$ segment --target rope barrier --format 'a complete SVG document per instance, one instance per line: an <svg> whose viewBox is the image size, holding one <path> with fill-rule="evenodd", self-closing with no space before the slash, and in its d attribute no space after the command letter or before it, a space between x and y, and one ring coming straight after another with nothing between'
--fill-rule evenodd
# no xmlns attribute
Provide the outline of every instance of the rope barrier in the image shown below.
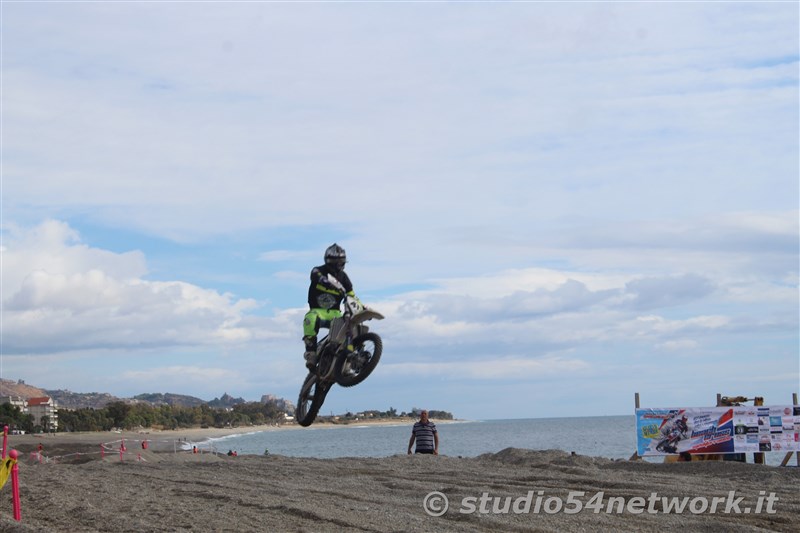
<svg viewBox="0 0 800 533"><path fill-rule="evenodd" d="M9 476L11 480L12 492L13 518L17 521L21 521L21 506L19 488L19 453L13 449L6 453L8 448L8 426L5 426L3 431L2 454L2 461L0 461L0 490L4 487ZM44 454L41 445L37 451L30 453L30 461L32 465L55 464L66 459L85 456L99 455L103 461L107 452L119 452L120 461L124 461L124 455L134 452L128 450L125 444L125 438L112 441L100 443L100 451L75 452L62 455L48 456ZM152 444L173 444L173 453L178 454L177 444L181 442L181 452L196 454L211 453L215 455L221 455L214 445L202 447L202 443L197 443L184 440L160 440L144 439L140 441L141 450L148 450ZM136 457L137 462L148 462L138 450Z"/></svg>
<svg viewBox="0 0 800 533"><path fill-rule="evenodd" d="M125 447L125 438L111 441L100 443L100 451L73 452L61 455L46 455L41 451L30 453L29 464L56 464L62 460L76 457L98 455L104 460L106 453L120 453L120 461L124 461L124 457L133 452ZM204 454L211 453L215 455L221 455L220 451L213 445L202 446L203 443L176 439L160 440L145 439L139 442L142 450L149 451L152 444L166 445L173 444L173 454L181 453ZM137 462L147 462L146 458L142 457L141 452L137 452ZM176 448L177 443L181 443L181 449Z"/></svg>

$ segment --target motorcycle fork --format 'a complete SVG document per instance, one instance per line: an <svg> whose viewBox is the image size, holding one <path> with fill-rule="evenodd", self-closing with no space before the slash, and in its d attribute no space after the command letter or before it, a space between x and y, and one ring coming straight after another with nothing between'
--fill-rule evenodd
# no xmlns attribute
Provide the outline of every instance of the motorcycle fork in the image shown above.
<svg viewBox="0 0 800 533"><path fill-rule="evenodd" d="M326 345L326 349L322 350L317 368L317 374L320 382L332 380L333 373L335 364L336 354L331 355L331 349ZM326 369L324 373L322 372L323 366Z"/></svg>

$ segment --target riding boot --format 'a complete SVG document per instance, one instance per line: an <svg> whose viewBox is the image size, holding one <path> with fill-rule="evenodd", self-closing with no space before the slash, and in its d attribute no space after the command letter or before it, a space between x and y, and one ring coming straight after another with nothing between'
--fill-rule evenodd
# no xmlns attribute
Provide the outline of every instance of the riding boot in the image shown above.
<svg viewBox="0 0 800 533"><path fill-rule="evenodd" d="M309 370L313 370L316 366L317 362L317 355L316 351L317 347L317 340L316 336L304 336L303 340L305 344L305 351L304 356L306 363L306 365Z"/></svg>

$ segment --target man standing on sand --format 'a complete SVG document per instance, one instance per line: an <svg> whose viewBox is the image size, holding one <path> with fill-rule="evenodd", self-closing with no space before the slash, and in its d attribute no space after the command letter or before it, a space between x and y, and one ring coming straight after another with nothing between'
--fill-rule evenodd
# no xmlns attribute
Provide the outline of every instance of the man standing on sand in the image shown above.
<svg viewBox="0 0 800 533"><path fill-rule="evenodd" d="M429 421L427 409L420 412L420 420L414 424L408 446L408 455L412 453L412 447L416 440L416 446L415 453L420 454L429 454L438 455L439 442L438 435L435 424Z"/></svg>

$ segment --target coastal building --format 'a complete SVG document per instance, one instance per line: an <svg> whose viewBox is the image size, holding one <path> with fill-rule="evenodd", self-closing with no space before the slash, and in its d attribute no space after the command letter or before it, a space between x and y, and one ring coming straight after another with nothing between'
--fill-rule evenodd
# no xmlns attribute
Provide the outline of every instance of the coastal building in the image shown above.
<svg viewBox="0 0 800 533"><path fill-rule="evenodd" d="M19 408L21 412L26 412L27 402L25 398L18 396L0 396L0 405L8 403Z"/></svg>
<svg viewBox="0 0 800 533"><path fill-rule="evenodd" d="M34 426L41 426L42 430L47 432L56 431L58 426L58 407L56 401L49 397L35 397L26 399L19 396L0 396L0 405L8 403L19 408L22 413L31 415Z"/></svg>
<svg viewBox="0 0 800 533"><path fill-rule="evenodd" d="M57 431L58 423L58 410L56 402L51 397L37 397L27 399L27 412L33 416L35 426L40 424L45 432Z"/></svg>

